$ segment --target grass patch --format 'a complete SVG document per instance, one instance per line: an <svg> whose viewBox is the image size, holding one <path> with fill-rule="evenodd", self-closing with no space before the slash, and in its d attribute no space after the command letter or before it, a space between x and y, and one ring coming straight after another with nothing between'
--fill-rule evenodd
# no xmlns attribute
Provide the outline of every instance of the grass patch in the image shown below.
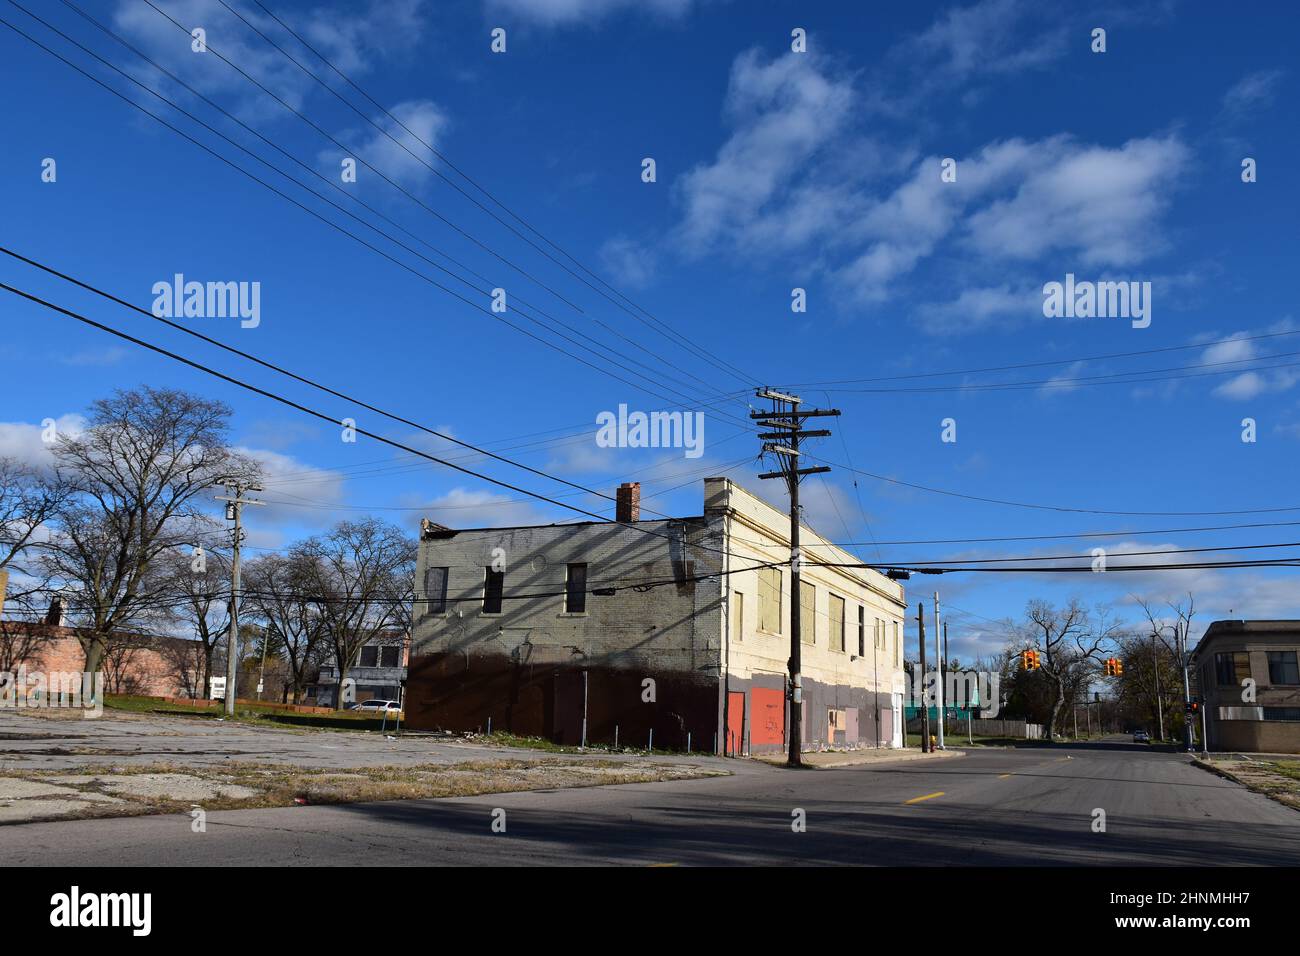
<svg viewBox="0 0 1300 956"><path fill-rule="evenodd" d="M1195 764L1248 787L1294 809L1300 810L1300 760L1251 760L1228 758L1196 758Z"/></svg>
<svg viewBox="0 0 1300 956"><path fill-rule="evenodd" d="M262 704L239 702L233 720L244 723L331 730L360 731L394 731L396 722L391 717L385 722L382 716L362 715L344 711L322 714L301 713L273 703ZM223 709L162 701L157 699L130 695L105 695L104 705L106 710L145 714L183 716L214 720L226 717Z"/></svg>

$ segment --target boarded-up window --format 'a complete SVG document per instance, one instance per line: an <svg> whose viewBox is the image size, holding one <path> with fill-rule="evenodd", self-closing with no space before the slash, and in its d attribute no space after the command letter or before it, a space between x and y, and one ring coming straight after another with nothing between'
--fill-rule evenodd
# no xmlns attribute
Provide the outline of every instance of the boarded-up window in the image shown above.
<svg viewBox="0 0 1300 956"><path fill-rule="evenodd" d="M894 628L895 668L902 668L903 662L902 641L899 622L895 621Z"/></svg>
<svg viewBox="0 0 1300 956"><path fill-rule="evenodd" d="M570 613L584 613L587 593L587 575L588 565L584 563L572 563L567 565L565 612Z"/></svg>
<svg viewBox="0 0 1300 956"><path fill-rule="evenodd" d="M865 657L865 609L861 604L858 608L858 657Z"/></svg>
<svg viewBox="0 0 1300 956"><path fill-rule="evenodd" d="M774 634L781 634L782 602L782 576L780 568L766 568L758 570L758 585L759 613L758 626L760 630Z"/></svg>
<svg viewBox="0 0 1300 956"><path fill-rule="evenodd" d="M845 652L845 602L843 598L831 593L829 601L830 625L830 647L840 652Z"/></svg>
<svg viewBox="0 0 1300 956"><path fill-rule="evenodd" d="M804 643L815 644L816 626L815 596L816 592L815 586L808 582L800 581L800 640Z"/></svg>
<svg viewBox="0 0 1300 956"><path fill-rule="evenodd" d="M483 613L490 614L496 614L501 613L504 587L504 572L494 570L489 567L485 569L485 588L483 608Z"/></svg>
<svg viewBox="0 0 1300 956"><path fill-rule="evenodd" d="M743 641L744 628L743 613L743 596L741 591L732 591L731 603L729 611L730 617L731 639L738 643Z"/></svg>
<svg viewBox="0 0 1300 956"><path fill-rule="evenodd" d="M424 609L426 613L434 613L441 614L446 612L446 607L448 572L448 567L430 567L425 570L425 593L426 603Z"/></svg>

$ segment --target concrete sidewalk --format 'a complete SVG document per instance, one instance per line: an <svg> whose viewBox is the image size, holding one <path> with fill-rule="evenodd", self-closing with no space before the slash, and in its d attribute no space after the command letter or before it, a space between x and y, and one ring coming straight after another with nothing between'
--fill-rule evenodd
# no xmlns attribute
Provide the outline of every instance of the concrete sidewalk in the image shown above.
<svg viewBox="0 0 1300 956"><path fill-rule="evenodd" d="M803 763L816 769L835 768L849 766L922 760L937 760L951 757L966 756L962 750L950 749L929 754L915 749L898 750L883 748L870 750L803 752L802 757ZM751 759L774 765L784 765L788 756L784 754L775 754L754 755Z"/></svg>

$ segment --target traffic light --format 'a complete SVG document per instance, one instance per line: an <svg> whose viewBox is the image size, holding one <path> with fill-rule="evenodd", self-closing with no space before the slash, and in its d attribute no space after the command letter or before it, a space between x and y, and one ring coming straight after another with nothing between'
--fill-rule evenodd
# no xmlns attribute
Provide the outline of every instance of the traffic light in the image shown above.
<svg viewBox="0 0 1300 956"><path fill-rule="evenodd" d="M1193 699L1190 703L1189 707L1191 715L1196 715L1199 711L1199 701Z"/></svg>
<svg viewBox="0 0 1300 956"><path fill-rule="evenodd" d="M1123 672L1123 668L1122 661L1117 658L1113 660L1113 670L1114 676L1122 676Z"/></svg>
<svg viewBox="0 0 1300 956"><path fill-rule="evenodd" d="M1030 649L1022 651L1021 656L1021 669L1027 671L1037 669L1041 667L1038 651Z"/></svg>
<svg viewBox="0 0 1300 956"><path fill-rule="evenodd" d="M1123 672L1122 662L1117 658L1107 658L1104 662L1104 676L1121 676Z"/></svg>

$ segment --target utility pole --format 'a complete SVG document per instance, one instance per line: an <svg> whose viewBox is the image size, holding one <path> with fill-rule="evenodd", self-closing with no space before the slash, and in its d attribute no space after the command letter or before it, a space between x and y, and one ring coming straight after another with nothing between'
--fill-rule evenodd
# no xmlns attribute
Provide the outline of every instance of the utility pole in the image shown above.
<svg viewBox="0 0 1300 956"><path fill-rule="evenodd" d="M800 549L799 485L804 475L831 471L827 466L798 468L801 440L805 438L826 437L832 434L826 430L810 430L803 428L803 421L813 417L837 417L841 411L834 409L798 409L802 402L800 397L766 388L756 390L757 397L770 400L773 407L771 413L751 412L749 418L757 420L759 425L770 430L759 434L764 454L775 454L781 465L781 470L759 475L760 479L782 479L786 481L790 502L791 597L790 604L791 632L791 651L788 666L789 670L790 730L788 766L801 767L802 704L801 663L801 603L800 574L803 561Z"/></svg>
<svg viewBox="0 0 1300 956"><path fill-rule="evenodd" d="M881 713L879 698L879 691L878 648L883 636L881 629L881 623L878 619L874 628L873 649L873 695L875 702L874 715L876 730L876 747L880 748L882 744L880 721Z"/></svg>
<svg viewBox="0 0 1300 956"><path fill-rule="evenodd" d="M228 638L225 701L225 715L232 717L235 713L236 686L239 640L238 612L239 608L241 544L244 536L242 525L242 506L247 505L264 505L261 501L243 498L244 491L261 491L260 486L233 480L226 483L227 496L217 496L217 500L227 501L226 519L233 522L232 535L232 587L230 605L230 621Z"/></svg>
<svg viewBox="0 0 1300 956"><path fill-rule="evenodd" d="M937 661L936 678L936 697L938 721L938 728L937 743L940 750L946 749L944 741L944 725L946 721L946 703L943 683L945 663L943 658L944 650L941 640L939 602L939 597L937 589L933 596L934 601L936 652Z"/></svg>
<svg viewBox="0 0 1300 956"><path fill-rule="evenodd" d="M1155 693L1157 705L1159 738L1162 743L1164 739L1163 712L1160 688L1159 661L1157 642L1157 633L1153 627L1152 636L1153 664L1155 681Z"/></svg>
<svg viewBox="0 0 1300 956"><path fill-rule="evenodd" d="M942 625L943 643L943 657L941 662L940 677L944 687L944 695L945 707L943 720L946 725L946 668L949 661L948 625L945 620Z"/></svg>
<svg viewBox="0 0 1300 956"><path fill-rule="evenodd" d="M923 602L918 602L918 612L917 616L920 653L921 699L920 699L922 718L921 722L922 752L930 752L929 715L929 705L925 691L926 669L926 649Z"/></svg>
<svg viewBox="0 0 1300 956"><path fill-rule="evenodd" d="M1194 725L1192 715L1190 689L1188 671L1188 658L1186 645L1187 641L1186 624L1176 625L1177 645L1179 651L1179 658L1182 671L1184 688L1186 752L1190 753L1194 751L1193 737L1194 733Z"/></svg>

